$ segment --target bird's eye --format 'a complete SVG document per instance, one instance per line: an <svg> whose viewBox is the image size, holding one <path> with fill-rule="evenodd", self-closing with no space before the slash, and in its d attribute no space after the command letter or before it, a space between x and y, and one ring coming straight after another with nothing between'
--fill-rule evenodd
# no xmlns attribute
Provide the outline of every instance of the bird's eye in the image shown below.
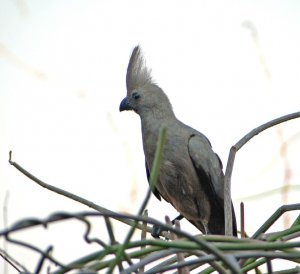
<svg viewBox="0 0 300 274"><path fill-rule="evenodd" d="M132 94L132 98L136 100L140 98L140 94L137 92L133 92Z"/></svg>

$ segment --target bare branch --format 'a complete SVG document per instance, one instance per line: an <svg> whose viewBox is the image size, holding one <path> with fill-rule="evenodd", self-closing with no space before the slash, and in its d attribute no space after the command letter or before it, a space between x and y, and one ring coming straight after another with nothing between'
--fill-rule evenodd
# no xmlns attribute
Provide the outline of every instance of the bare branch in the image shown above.
<svg viewBox="0 0 300 274"><path fill-rule="evenodd" d="M30 272L27 269L13 258L4 250L0 249L0 257L2 257L4 261L5 261L17 271L20 273L22 272L20 269L21 268L23 269L23 273L24 272Z"/></svg>
<svg viewBox="0 0 300 274"><path fill-rule="evenodd" d="M232 222L231 199L231 179L236 152L240 149L250 140L255 136L267 129L287 121L298 118L300 117L300 112L294 112L296 113L289 114L278 118L268 122L254 129L247 134L233 146L231 147L225 173L224 192L224 203L225 225L225 235L232 235Z"/></svg>
<svg viewBox="0 0 300 274"><path fill-rule="evenodd" d="M145 222L143 222L143 229L141 233L141 239L142 241L146 239L146 235L147 233L146 229L147 227L147 223ZM144 273L144 265L142 265L139 269L139 273ZM148 217L148 210L146 209L143 214L143 217ZM142 246L141 249L145 249L145 246Z"/></svg>
<svg viewBox="0 0 300 274"><path fill-rule="evenodd" d="M185 261L184 258L184 254L180 252L179 252L176 254L178 263L183 263ZM188 267L181 267L183 268L178 268L178 274L186 274L190 273ZM165 216L166 225L167 224L171 226L173 224L168 216ZM176 234L175 233L171 233L171 240L178 240L178 238ZM180 230L180 224L178 220L175 220L175 227Z"/></svg>
<svg viewBox="0 0 300 274"><path fill-rule="evenodd" d="M22 167L17 163L11 160L12 151L10 151L9 154L9 163L30 179L42 187L54 192L58 194L73 200L92 208L101 213L113 214L116 212L111 211L92 202L86 199L76 195L72 193L59 188L46 183L42 181L33 175ZM117 220L122 222L131 226L133 225L133 222L127 219L120 219L116 218ZM141 225L136 226L140 229L141 229ZM150 231L150 227L148 231L149 233Z"/></svg>
<svg viewBox="0 0 300 274"><path fill-rule="evenodd" d="M245 238L246 237L245 232L245 215L244 204L242 201L240 205L241 222L241 238Z"/></svg>

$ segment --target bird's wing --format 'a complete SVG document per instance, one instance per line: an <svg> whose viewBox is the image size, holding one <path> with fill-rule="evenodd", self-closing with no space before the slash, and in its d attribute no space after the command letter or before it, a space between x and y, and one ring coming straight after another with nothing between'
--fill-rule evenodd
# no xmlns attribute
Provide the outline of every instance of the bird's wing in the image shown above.
<svg viewBox="0 0 300 274"><path fill-rule="evenodd" d="M189 153L196 171L200 181L210 199L213 213L210 222L209 227L211 231L215 230L224 232L222 222L224 225L224 177L222 169L222 164L220 159L216 153L214 153L208 140L204 135L200 134L194 134L190 137L188 145ZM232 210L233 234L235 237L237 234L237 228L235 214L233 205L231 202Z"/></svg>
<svg viewBox="0 0 300 274"><path fill-rule="evenodd" d="M145 162L146 172L148 182L150 185L150 173L146 160ZM156 197L157 199L161 200L161 195L157 189L158 188L154 188L153 193Z"/></svg>
<svg viewBox="0 0 300 274"><path fill-rule="evenodd" d="M189 140L188 146L189 154L193 163L195 169L199 178L201 184L204 188L211 201L216 201L221 208L223 208L224 193L224 176L222 170L222 165L220 160L218 156L214 153L208 140L204 135L198 134L192 134Z"/></svg>

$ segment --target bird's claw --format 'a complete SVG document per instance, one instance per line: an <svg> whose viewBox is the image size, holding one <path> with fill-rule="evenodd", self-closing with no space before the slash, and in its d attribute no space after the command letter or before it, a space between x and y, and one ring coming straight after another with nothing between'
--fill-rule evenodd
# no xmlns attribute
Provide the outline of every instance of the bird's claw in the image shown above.
<svg viewBox="0 0 300 274"><path fill-rule="evenodd" d="M151 236L155 238L160 238L160 235L163 230L164 232L164 230L161 226L157 225L153 225L152 229L151 230Z"/></svg>
<svg viewBox="0 0 300 274"><path fill-rule="evenodd" d="M151 232L151 236L155 238L160 238L161 235L165 237L166 239L170 239L169 238L167 235L166 233L166 235L162 235L163 232L168 232L168 230L158 225L153 225ZM172 225L174 225L176 221L181 221L179 220L183 219L183 215L179 214L176 218L171 221Z"/></svg>

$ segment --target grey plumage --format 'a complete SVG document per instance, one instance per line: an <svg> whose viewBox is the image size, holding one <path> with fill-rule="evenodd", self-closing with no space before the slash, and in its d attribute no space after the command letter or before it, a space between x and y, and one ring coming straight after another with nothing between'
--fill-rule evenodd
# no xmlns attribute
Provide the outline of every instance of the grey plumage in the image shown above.
<svg viewBox="0 0 300 274"><path fill-rule="evenodd" d="M151 71L146 67L139 45L133 51L128 66L126 79L127 91L127 97L123 99L120 105L120 111L127 110L134 110L141 118L143 145L145 156L147 173L152 168L160 126L164 126L167 130L166 142L164 148L162 162L160 168L158 179L154 193L157 198L163 197L168 202L172 204L181 214L201 231L206 234L224 234L224 176L222 170L222 165L218 156L213 152L210 142L203 134L184 124L176 118L170 102L168 98L161 88L152 80ZM233 208L233 234L236 235L236 222Z"/></svg>

